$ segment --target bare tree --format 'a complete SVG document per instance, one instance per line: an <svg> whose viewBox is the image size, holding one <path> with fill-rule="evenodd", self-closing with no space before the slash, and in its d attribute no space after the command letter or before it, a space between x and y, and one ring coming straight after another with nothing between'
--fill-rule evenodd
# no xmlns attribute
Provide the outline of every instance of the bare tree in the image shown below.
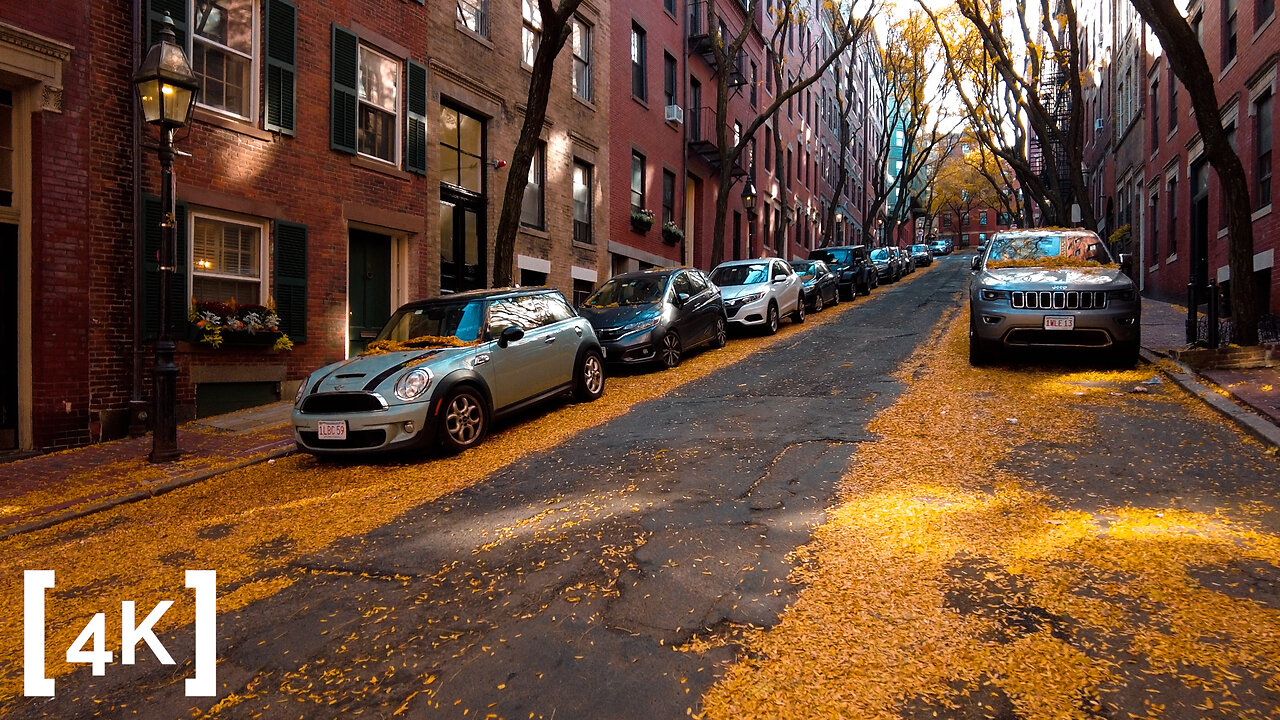
<svg viewBox="0 0 1280 720"><path fill-rule="evenodd" d="M1253 268L1253 234L1249 187L1242 162L1230 143L1221 121L1214 76L1210 69L1198 38L1173 0L1132 0L1134 7L1158 38L1173 71L1188 92L1204 148L1204 155L1219 177L1228 229L1228 259L1231 281L1232 342L1242 345L1255 345L1259 343L1257 308L1252 280Z"/></svg>
<svg viewBox="0 0 1280 720"><path fill-rule="evenodd" d="M499 287L512 285L515 247L524 195L530 169L544 123L552 80L555 75L555 61L571 34L573 17L582 0L560 0L558 7L554 0L537 0L542 22L542 32L533 63L523 122L507 176L495 239L494 254L493 285Z"/></svg>

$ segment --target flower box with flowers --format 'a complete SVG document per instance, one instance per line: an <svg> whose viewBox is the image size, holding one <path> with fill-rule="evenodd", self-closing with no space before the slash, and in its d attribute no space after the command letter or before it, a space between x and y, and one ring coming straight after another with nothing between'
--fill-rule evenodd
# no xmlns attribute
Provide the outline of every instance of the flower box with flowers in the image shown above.
<svg viewBox="0 0 1280 720"><path fill-rule="evenodd" d="M655 216L653 212L647 209L638 209L632 208L630 218L631 225L634 230L642 234L647 233L651 228L655 220Z"/></svg>
<svg viewBox="0 0 1280 720"><path fill-rule="evenodd" d="M271 300L265 305L252 304L238 305L234 302L200 301L193 298L188 317L193 342L216 349L228 346L267 348L277 351L290 351L294 343L279 329L280 319Z"/></svg>
<svg viewBox="0 0 1280 720"><path fill-rule="evenodd" d="M665 222L661 229L663 240L670 244L677 244L685 239L685 234L683 230L672 221Z"/></svg>

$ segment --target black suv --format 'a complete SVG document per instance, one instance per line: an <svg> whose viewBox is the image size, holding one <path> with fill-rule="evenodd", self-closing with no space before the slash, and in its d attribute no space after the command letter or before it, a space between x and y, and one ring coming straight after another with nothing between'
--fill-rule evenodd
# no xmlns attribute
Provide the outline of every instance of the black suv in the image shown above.
<svg viewBox="0 0 1280 720"><path fill-rule="evenodd" d="M807 259L824 261L838 277L838 289L842 299L851 300L855 292L862 295L869 295L871 290L879 285L876 270L870 259L868 247L861 245L851 246L828 247L811 250Z"/></svg>

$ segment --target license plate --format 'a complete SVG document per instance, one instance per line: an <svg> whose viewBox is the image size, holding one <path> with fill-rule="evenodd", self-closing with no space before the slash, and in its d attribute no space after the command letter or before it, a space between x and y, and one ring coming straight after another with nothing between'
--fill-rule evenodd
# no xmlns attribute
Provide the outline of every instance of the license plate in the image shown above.
<svg viewBox="0 0 1280 720"><path fill-rule="evenodd" d="M1074 316L1044 316L1044 330L1074 330Z"/></svg>
<svg viewBox="0 0 1280 720"><path fill-rule="evenodd" d="M318 421L318 440L337 440L339 441L347 439L347 425L346 421Z"/></svg>

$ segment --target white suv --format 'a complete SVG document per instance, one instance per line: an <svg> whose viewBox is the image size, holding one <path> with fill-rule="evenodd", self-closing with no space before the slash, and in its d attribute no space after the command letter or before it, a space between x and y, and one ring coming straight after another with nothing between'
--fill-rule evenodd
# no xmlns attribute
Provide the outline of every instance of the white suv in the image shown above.
<svg viewBox="0 0 1280 720"><path fill-rule="evenodd" d="M788 263L778 258L731 261L720 264L711 273L711 279L721 290L727 317L730 322L747 327L759 327L767 334L777 333L782 315L789 315L796 324L804 322L803 282Z"/></svg>

